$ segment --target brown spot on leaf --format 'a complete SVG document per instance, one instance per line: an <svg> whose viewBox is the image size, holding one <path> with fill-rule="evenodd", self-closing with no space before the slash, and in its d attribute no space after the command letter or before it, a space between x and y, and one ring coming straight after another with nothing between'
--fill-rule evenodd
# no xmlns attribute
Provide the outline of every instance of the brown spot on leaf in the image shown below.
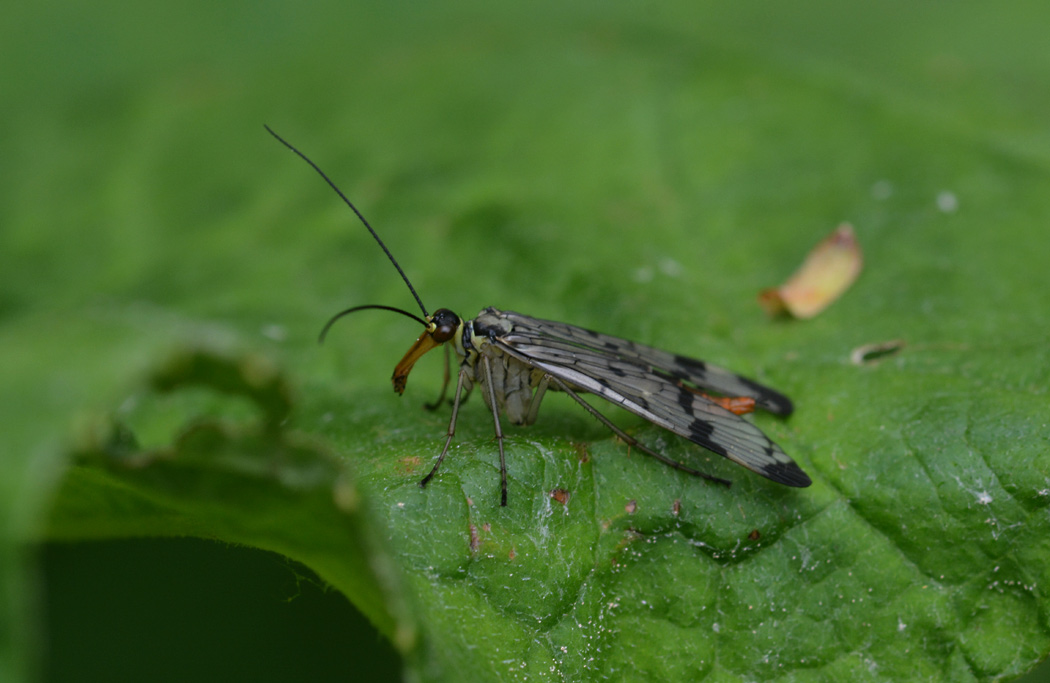
<svg viewBox="0 0 1050 683"><path fill-rule="evenodd" d="M415 472L419 467L421 463L421 458L417 456L406 456L397 460L399 473L409 474Z"/></svg>

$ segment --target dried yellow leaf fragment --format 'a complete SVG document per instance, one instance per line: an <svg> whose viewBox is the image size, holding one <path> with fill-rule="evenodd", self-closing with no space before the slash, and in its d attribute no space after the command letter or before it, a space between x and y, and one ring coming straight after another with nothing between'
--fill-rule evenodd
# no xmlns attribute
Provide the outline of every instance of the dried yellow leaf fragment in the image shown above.
<svg viewBox="0 0 1050 683"><path fill-rule="evenodd" d="M785 313L800 319L808 319L817 315L843 294L857 278L862 268L863 259L852 225L844 222L811 251L800 268L780 287L763 290L759 295L759 302L767 312L773 315Z"/></svg>

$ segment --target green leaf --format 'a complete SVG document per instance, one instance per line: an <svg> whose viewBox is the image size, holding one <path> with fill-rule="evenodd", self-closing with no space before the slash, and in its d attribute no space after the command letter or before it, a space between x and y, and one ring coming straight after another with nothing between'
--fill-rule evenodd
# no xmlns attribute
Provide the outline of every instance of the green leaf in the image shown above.
<svg viewBox="0 0 1050 683"><path fill-rule="evenodd" d="M283 430L275 417L286 412L290 390L283 378L261 358L247 356L236 361L200 351L179 353L153 375L150 382L159 392L182 391L194 385L249 398L262 415L258 422L245 425L202 418L184 427L171 446L143 450L127 425L101 421L85 424L71 454L75 466L68 474L52 511L51 536L74 539L170 533L213 537L275 551L304 561L330 582L359 600L362 608L399 647L412 649L416 636L415 619L390 558L361 515L361 496L340 462L322 447ZM130 412L160 416L172 412L172 404L139 407ZM224 412L211 400L207 412Z"/></svg>
<svg viewBox="0 0 1050 683"><path fill-rule="evenodd" d="M0 466L0 680L29 680L40 656L33 555L37 541L192 534L277 551L305 564L348 597L404 655L409 679L995 680L1024 673L1050 652L1050 440L1047 422L1050 168L1047 9L1040 3L729 5L611 3L599 7L375 4L137 6L73 3L58 13L30 3L7 12L0 37L12 58L0 64L7 102L0 167L0 407L5 418ZM468 317L489 304L608 332L727 366L786 392L798 406L792 418L753 417L816 481L805 491L779 487L606 405L609 417L649 445L735 482L730 491L691 479L626 448L564 396L548 397L533 428L506 427L511 505L502 509L491 417L476 397L462 407L453 450L428 488L417 487L443 443L449 412L421 410L441 386L439 354L420 362L402 399L389 390L390 371L419 331L404 318L364 311L339 322L320 349L314 339L327 316L352 304L381 303L412 309L414 302L372 238L313 172L264 133L265 122L313 157L369 218L431 309L444 305ZM769 321L755 303L758 290L784 280L814 244L842 220L855 225L866 269L846 296L811 322ZM898 353L856 366L854 348L902 339Z"/></svg>

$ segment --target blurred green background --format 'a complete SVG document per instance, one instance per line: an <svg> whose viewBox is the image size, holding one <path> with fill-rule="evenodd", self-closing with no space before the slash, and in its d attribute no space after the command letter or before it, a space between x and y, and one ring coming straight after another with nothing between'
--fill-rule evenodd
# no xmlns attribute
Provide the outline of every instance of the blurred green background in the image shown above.
<svg viewBox="0 0 1050 683"><path fill-rule="evenodd" d="M702 341L730 366L769 372L782 360L777 348L835 337L815 361L782 371L793 391L860 403L864 397L805 377L813 367L838 367L831 349L868 341L870 317L895 311L894 329L935 329L990 349L1003 342L1003 368L985 377L1022 397L1046 398L1046 358L1048 166L1050 159L1050 53L1045 47L1050 8L1035 2L964 2L813 3L790 7L758 3L540 3L500 8L487 3L20 3L4 9L0 146L0 404L4 420L0 477L3 680L139 680L136 666L150 666L149 680L329 680L394 676L397 655L339 593L321 590L308 569L264 553L189 540L118 540L38 546L64 465L61 453L84 412L126 409L140 375L169 349L189 344L262 351L288 368L306 402L328 383L365 402L388 391L389 371L415 332L387 317L353 321L335 352L318 352L313 338L328 314L357 302L413 306L397 275L319 180L263 133L267 122L319 162L378 227L430 307L447 306L466 316L494 304L686 349ZM843 219L855 220L872 268L891 263L926 280L869 279L854 307L806 328L765 327L752 295L783 278L815 241ZM416 403L436 392L438 371L413 379ZM795 447L828 472L819 443ZM600 432L554 413L552 428ZM978 205L980 218L944 223Z"/></svg>

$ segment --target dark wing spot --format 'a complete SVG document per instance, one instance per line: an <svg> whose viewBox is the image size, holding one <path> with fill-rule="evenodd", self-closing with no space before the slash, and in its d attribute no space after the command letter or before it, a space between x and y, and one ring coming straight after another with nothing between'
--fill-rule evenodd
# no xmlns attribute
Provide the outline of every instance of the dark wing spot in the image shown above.
<svg viewBox="0 0 1050 683"><path fill-rule="evenodd" d="M690 439L702 444L706 448L711 451L724 457L728 457L728 452L725 447L713 440L713 424L707 421L699 419L695 419L689 424Z"/></svg>
<svg viewBox="0 0 1050 683"><path fill-rule="evenodd" d="M708 372L708 365L703 361L680 355L675 355L674 359L676 365L692 370L696 374L704 374ZM672 373L677 379L685 379L689 377L689 373L684 372L677 370L673 370Z"/></svg>
<svg viewBox="0 0 1050 683"><path fill-rule="evenodd" d="M695 414L693 408L695 398L692 393L684 389L680 389L678 395L678 402L685 413L691 416Z"/></svg>
<svg viewBox="0 0 1050 683"><path fill-rule="evenodd" d="M753 396L760 406L772 413L780 415L790 415L793 411L793 403L787 396L745 377L737 378L746 386L754 392Z"/></svg>
<svg viewBox="0 0 1050 683"><path fill-rule="evenodd" d="M779 462L771 459L769 464L765 465L760 469L759 473L771 480L788 486L799 487L807 487L811 485L812 481L808 475L793 461Z"/></svg>

